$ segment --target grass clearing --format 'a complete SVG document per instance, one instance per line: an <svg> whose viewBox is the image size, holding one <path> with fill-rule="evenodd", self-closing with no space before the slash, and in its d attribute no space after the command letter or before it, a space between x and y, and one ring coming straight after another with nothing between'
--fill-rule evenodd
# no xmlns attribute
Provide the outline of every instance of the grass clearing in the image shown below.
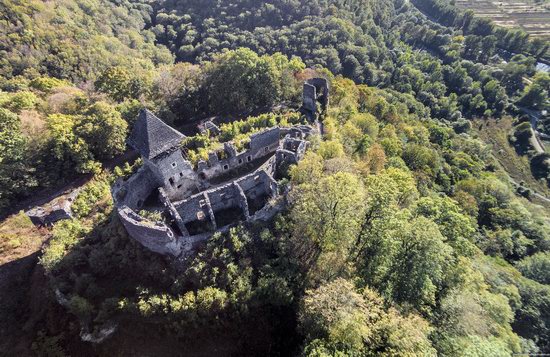
<svg viewBox="0 0 550 357"><path fill-rule="evenodd" d="M43 243L49 236L48 230L36 228L29 218L22 212L9 217L0 224L0 265L4 264L17 259L25 257L39 250Z"/></svg>
<svg viewBox="0 0 550 357"><path fill-rule="evenodd" d="M510 116L499 119L478 119L473 122L475 130L481 140L492 147L493 154L500 164L503 170L507 173L510 178L519 183L524 182L527 187L546 197L550 197L550 191L545 182L534 178L531 172L529 158L526 156L521 156L517 154L514 147L508 142L508 134L512 131L513 125L513 120ZM548 207L548 203L536 201Z"/></svg>

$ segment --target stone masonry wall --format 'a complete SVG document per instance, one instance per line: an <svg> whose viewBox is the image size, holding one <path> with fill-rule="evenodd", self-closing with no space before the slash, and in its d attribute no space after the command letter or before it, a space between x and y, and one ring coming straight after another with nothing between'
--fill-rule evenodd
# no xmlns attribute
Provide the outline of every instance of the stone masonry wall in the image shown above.
<svg viewBox="0 0 550 357"><path fill-rule="evenodd" d="M272 154L276 151L279 146L280 138L280 130L277 126L266 130L262 132L251 135L250 140L249 149L241 153L237 153L234 147L230 144L226 143L224 152L225 158L219 159L216 153L211 153L207 162L202 161L198 165L198 175L203 179L208 180L220 175L227 171L235 169L248 163Z"/></svg>
<svg viewBox="0 0 550 357"><path fill-rule="evenodd" d="M125 206L118 210L118 213L122 223L130 236L152 251L162 254L169 254L175 256L179 255L182 250L182 244L176 237L173 231L164 224L158 224L145 219L137 214L127 206Z"/></svg>
<svg viewBox="0 0 550 357"><path fill-rule="evenodd" d="M278 186L274 178L279 166L297 162L305 152L306 142L301 139L311 132L310 126L299 129L284 129L285 139L280 140L281 130L277 127L252 135L249 150L237 154L233 146L225 147L229 157L222 160L213 159L209 164L210 171L206 170L203 162L195 173L187 161L173 161L172 152L156 162L149 162L128 180L117 182L113 188L113 195L120 219L130 236L154 252L176 256L196 245L200 241L206 239L215 231L226 231L233 222L225 222L218 224L216 214L225 215L240 215L246 219L266 219L272 216L276 207L262 207L257 204L268 198L275 198L278 194ZM159 182L159 172L153 170L160 170L162 175L172 175L172 168L177 175L183 171L182 181L198 190L209 186L204 177L200 177L200 172L207 172L214 177L227 170L224 166L239 167L249 156L251 161L268 155L272 155L261 167L246 175L190 196L191 190L174 185L177 192L171 192ZM179 230L178 234L169 226L162 222L153 222L138 215L136 211L140 209L144 201L154 190L159 190L159 198ZM198 230L194 228L194 234L190 235L186 228L187 223L204 222L204 227ZM187 198L176 201L180 189ZM249 203L257 199L254 210L251 214ZM162 167L151 168L160 162ZM176 168L171 164L176 162Z"/></svg>

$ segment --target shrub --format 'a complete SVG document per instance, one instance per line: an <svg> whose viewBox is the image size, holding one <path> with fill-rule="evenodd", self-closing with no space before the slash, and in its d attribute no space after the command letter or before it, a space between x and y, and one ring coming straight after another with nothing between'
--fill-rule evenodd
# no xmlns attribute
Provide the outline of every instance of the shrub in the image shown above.
<svg viewBox="0 0 550 357"><path fill-rule="evenodd" d="M59 222L54 227L52 233L52 237L47 247L43 249L43 254L39 261L47 271L53 271L62 260L70 249L76 245L80 239L84 237L89 230L89 228L84 226L80 221L72 219Z"/></svg>
<svg viewBox="0 0 550 357"><path fill-rule="evenodd" d="M45 92L49 92L53 89L64 86L68 85L68 83L62 80L56 78L48 77L40 77L33 79L30 84L30 86L38 90Z"/></svg>
<svg viewBox="0 0 550 357"><path fill-rule="evenodd" d="M29 91L22 91L13 95L10 99L5 105L8 109L16 113L20 113L23 110L30 110L34 108L38 100L37 96L33 93Z"/></svg>
<svg viewBox="0 0 550 357"><path fill-rule="evenodd" d="M100 200L104 199L108 200L110 196L110 187L109 182L105 179L99 179L93 181L85 186L80 192L74 201L71 207L72 211L78 219L89 215L95 207L96 207Z"/></svg>

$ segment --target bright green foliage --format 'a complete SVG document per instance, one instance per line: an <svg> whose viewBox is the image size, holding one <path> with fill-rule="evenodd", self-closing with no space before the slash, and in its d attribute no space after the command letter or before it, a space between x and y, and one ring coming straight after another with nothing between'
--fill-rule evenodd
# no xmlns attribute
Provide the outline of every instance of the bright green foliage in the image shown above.
<svg viewBox="0 0 550 357"><path fill-rule="evenodd" d="M295 222L296 236L309 240L318 249L325 251L337 251L344 254L349 252L359 233L363 208L364 193L361 182L354 175L347 173L338 173L322 178L318 181L300 185L293 194L293 206L291 217Z"/></svg>
<svg viewBox="0 0 550 357"><path fill-rule="evenodd" d="M525 258L518 263L517 267L520 272L526 277L534 280L542 284L550 285L550 252L540 252Z"/></svg>
<svg viewBox="0 0 550 357"><path fill-rule="evenodd" d="M267 56L261 57L249 49L242 48L237 50L228 52L219 56L206 70L206 85L210 110L219 113L236 112L238 113L255 109L269 107L281 99L281 87L277 79L277 68L272 58Z"/></svg>
<svg viewBox="0 0 550 357"><path fill-rule="evenodd" d="M21 132L19 118L13 113L6 109L0 108L0 210L6 206L11 198L19 194L26 193L28 188L33 186L35 183L25 162L27 157L26 150L26 141Z"/></svg>
<svg viewBox="0 0 550 357"><path fill-rule="evenodd" d="M75 172L82 173L95 172L99 170L98 163L93 161L93 156L86 142L81 138L76 135L74 131L78 121L78 118L69 115L55 114L49 116L47 120L48 128L51 136L52 146L52 151L55 158L60 161L69 163L69 166L75 166Z"/></svg>
<svg viewBox="0 0 550 357"><path fill-rule="evenodd" d="M0 156L0 164L5 165L10 161L15 161L21 160L23 155L25 142L20 130L20 122L18 116L8 110L0 108L0 152L2 156Z"/></svg>
<svg viewBox="0 0 550 357"><path fill-rule="evenodd" d="M122 67L112 67L103 72L94 83L95 86L98 91L108 94L113 100L120 102L124 101L126 99L137 99L143 93L147 92L147 83L139 77L136 77L136 72L131 72Z"/></svg>
<svg viewBox="0 0 550 357"><path fill-rule="evenodd" d="M45 92L50 92L55 89L61 87L71 85L67 82L56 78L46 77L37 77L30 82L30 86L38 90Z"/></svg>
<svg viewBox="0 0 550 357"><path fill-rule="evenodd" d="M244 120L238 120L222 124L220 128L221 132L219 138L220 142L224 142L233 140L240 134L250 134L260 130L278 125L283 126L288 126L298 124L302 122L302 119L298 113L288 112L290 113L281 114L277 115L272 113L264 114L253 117L249 117Z"/></svg>
<svg viewBox="0 0 550 357"><path fill-rule="evenodd" d="M48 117L47 122L51 138L52 151L56 159L76 166L75 170L80 173L97 172L100 164L95 159L106 159L122 153L125 148L125 139L127 131L127 124L114 109L111 105L102 102L98 102L86 109L83 115L73 115L53 114Z"/></svg>
<svg viewBox="0 0 550 357"><path fill-rule="evenodd" d="M390 250L385 258L389 265L386 272L387 291L397 302L407 302L415 306L420 310L424 310L435 304L437 294L441 291L442 287L447 284L446 277L450 272L453 261L451 255L453 250L444 243L444 238L435 223L423 218L419 218L403 224L391 233L395 241L389 246Z"/></svg>
<svg viewBox="0 0 550 357"><path fill-rule="evenodd" d="M404 317L391 308L386 311L383 306L384 302L377 293L366 287L361 293L356 291L351 283L341 278L312 290L307 290L302 302L299 315L300 327L306 337L307 344L303 353L308 356L333 355L389 356L396 355L414 355L435 356L435 352L428 338L430 328L426 321L414 315Z"/></svg>
<svg viewBox="0 0 550 357"><path fill-rule="evenodd" d="M124 152L126 146L125 142L127 131L127 123L121 117L119 113L109 104L102 102L97 102L88 108L75 129L78 136L82 137L87 144L90 150L97 159L109 159Z"/></svg>
<svg viewBox="0 0 550 357"><path fill-rule="evenodd" d="M155 46L152 33L143 30L145 18L149 18L149 11L153 10L138 3L127 2L118 4L102 0L79 1L78 3L61 1L56 2L56 6L48 6L42 2L34 0L9 0L2 3L2 13L6 15L3 19L4 23L0 33L2 46L5 51L0 64L0 76L8 78L22 74L26 75L41 74L56 78L71 79L76 81L89 79L103 70L117 64L136 69L152 67L154 63L172 63L172 56L166 48Z"/></svg>
<svg viewBox="0 0 550 357"><path fill-rule="evenodd" d="M28 91L21 91L12 95L7 102L2 105L15 113L19 113L23 110L29 110L34 108L38 99L36 95L32 92Z"/></svg>
<svg viewBox="0 0 550 357"><path fill-rule="evenodd" d="M445 239L459 254L466 255L470 255L474 253L475 249L472 243L476 229L476 222L473 222L472 218L464 215L459 206L451 199L447 197L424 197L418 200L415 213L430 219L437 223Z"/></svg>
<svg viewBox="0 0 550 357"><path fill-rule="evenodd" d="M522 105L529 107L533 107L537 109L544 109L549 107L548 98L550 91L550 76L548 73L540 72L534 77L533 81L530 85L526 87L524 93L519 102Z"/></svg>
<svg viewBox="0 0 550 357"><path fill-rule="evenodd" d="M60 262L61 263L66 254L82 239L89 230L89 228L85 227L82 223L76 220L67 220L57 223L54 227L49 244L44 250L40 260L40 262L47 271L51 272L55 270Z"/></svg>
<svg viewBox="0 0 550 357"><path fill-rule="evenodd" d="M325 141L321 143L319 149L319 153L325 160L329 159L338 158L344 156L344 149L341 143L337 141L333 140L331 141Z"/></svg>
<svg viewBox="0 0 550 357"><path fill-rule="evenodd" d="M72 204L71 209L77 218L82 218L89 215L93 210L97 209L99 204L103 201L110 202L110 181L100 178L95 178L97 179L88 184L81 190Z"/></svg>
<svg viewBox="0 0 550 357"><path fill-rule="evenodd" d="M290 191L286 209L269 222L251 222L209 239L185 264L172 264L130 239L112 210L108 189L113 176L99 176L83 188L73 205L76 219L57 224L41 259L52 286L67 296L72 314L66 338L50 338L65 317L58 307L37 315L37 325L49 329L35 339L39 345L61 353L58 344L80 354L75 317L92 330L109 321L121 323L116 339L94 346L94 354L129 354L116 343L142 337L144 325L149 339L142 354L159 355L156 340L175 350L181 345L192 355L192 340L212 354L291 355L302 349L304 355L408 356L431 355L456 356L494 356L550 351L550 290L545 274L550 243L548 212L515 195L490 148L475 137L483 122L469 118L519 114L520 106L544 110L548 90L547 75L535 75L534 56L547 57L545 41L530 41L523 32L504 29L456 9L446 0L389 1L371 0L233 2L225 0L133 1L67 0L46 4L33 0L4 1L0 6L3 16L0 32L0 162L0 205L7 208L35 192L29 189L63 183L77 173L99 172L101 162L124 152L127 132L140 108L147 107L178 127L189 130L194 120L224 113L221 138L201 135L186 139L187 157L195 163L230 139L243 149L252 133L267 127L305 122L299 111L302 84L308 78L322 76L330 81L330 106L321 118L325 137L311 137L307 155L280 180ZM529 123L519 124L509 138L516 144L528 144L532 133ZM521 53L503 64L496 48ZM127 176L133 168L114 169L115 176ZM547 156L539 155L530 162L542 167ZM148 217L154 220L166 217L158 211ZM171 65L173 57L190 62ZM267 113L278 104L289 108Z"/></svg>

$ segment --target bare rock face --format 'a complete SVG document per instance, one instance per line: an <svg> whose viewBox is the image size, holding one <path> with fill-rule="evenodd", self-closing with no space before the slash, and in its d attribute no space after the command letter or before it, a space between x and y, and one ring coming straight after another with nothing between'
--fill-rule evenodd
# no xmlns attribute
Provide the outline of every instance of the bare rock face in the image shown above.
<svg viewBox="0 0 550 357"><path fill-rule="evenodd" d="M109 337L116 331L117 325L114 323L108 323L96 331L90 332L86 329L82 329L80 336L83 341L98 344L102 342Z"/></svg>
<svg viewBox="0 0 550 357"><path fill-rule="evenodd" d="M71 209L72 203L78 194L80 190L75 190L68 195L58 197L46 204L29 210L25 213L36 226L50 226L61 220L70 219L73 217Z"/></svg>

